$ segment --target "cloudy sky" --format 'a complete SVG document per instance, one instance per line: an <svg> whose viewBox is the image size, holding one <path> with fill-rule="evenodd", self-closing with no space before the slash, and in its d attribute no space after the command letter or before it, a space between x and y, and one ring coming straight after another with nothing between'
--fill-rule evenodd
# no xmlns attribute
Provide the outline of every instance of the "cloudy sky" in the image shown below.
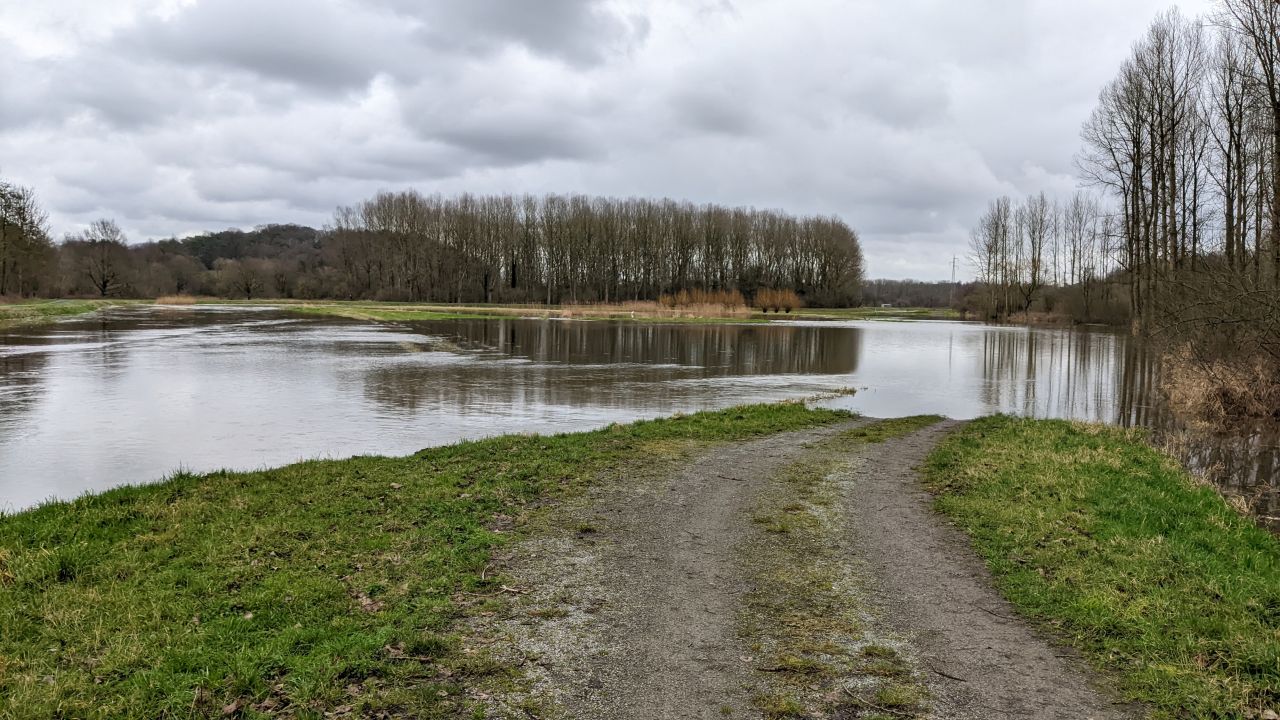
<svg viewBox="0 0 1280 720"><path fill-rule="evenodd" d="M653 196L839 215L861 232L872 277L947 278L953 253L963 257L969 226L991 196L1072 190L1078 131L1100 90L1146 25L1171 0L655 0L439 0L0 0L0 176L35 187L59 236L99 217L114 217L137 240L277 221L323 225L334 209L382 190L415 187L425 192L577 192L618 196ZM1213 0L1180 0L1184 13L1202 13Z"/></svg>

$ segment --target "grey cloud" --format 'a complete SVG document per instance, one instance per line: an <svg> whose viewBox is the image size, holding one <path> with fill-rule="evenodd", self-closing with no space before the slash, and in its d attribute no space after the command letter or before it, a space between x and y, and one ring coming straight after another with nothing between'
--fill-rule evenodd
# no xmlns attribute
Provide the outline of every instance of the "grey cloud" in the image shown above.
<svg viewBox="0 0 1280 720"><path fill-rule="evenodd" d="M625 15L616 12L598 0L470 0L466 2L419 3L408 0L382 0L398 11L418 21L417 34L427 45L470 53L489 54L509 44L520 45L535 53L580 65L599 64L612 52L642 41L649 31L649 20L643 15Z"/></svg>
<svg viewBox="0 0 1280 720"><path fill-rule="evenodd" d="M0 53L0 172L37 189L60 234L102 215L115 216L134 239L269 222L324 223L334 208L383 189L417 187L426 192L563 192L663 196L842 216L861 232L873 276L947 277L952 253L963 254L969 226L992 195L1069 190L1079 125L1132 40L1167 0L949 3L941 0L760 0L749 2L662 0L201 0L156 14L144 0L94 0L90 28L72 28L49 54ZM59 27L8 30L30 38L59 33ZM1182 0L1187 12L1201 11L1211 0Z"/></svg>
<svg viewBox="0 0 1280 720"><path fill-rule="evenodd" d="M887 126L910 129L939 124L945 121L950 109L950 99L945 82L937 72L922 72L899 62L879 61L858 69L858 76L845 90L842 96L849 111L861 114Z"/></svg>
<svg viewBox="0 0 1280 720"><path fill-rule="evenodd" d="M596 153L590 141L568 129L549 125L537 126L496 122L485 125L459 126L442 131L436 136L460 148L471 152L477 160L502 166L544 161L550 159L588 159Z"/></svg>
<svg viewBox="0 0 1280 720"><path fill-rule="evenodd" d="M745 78L726 77L722 78L709 78L689 83L673 94L670 100L676 116L676 122L698 133L721 134L746 136L759 129L762 113L767 112Z"/></svg>
<svg viewBox="0 0 1280 720"><path fill-rule="evenodd" d="M111 45L121 53L139 53L181 64L200 64L241 71L311 87L334 89L360 88L380 72L407 73L414 65L415 54L404 19L335 0L219 0L200 2L167 18L150 18L118 36Z"/></svg>

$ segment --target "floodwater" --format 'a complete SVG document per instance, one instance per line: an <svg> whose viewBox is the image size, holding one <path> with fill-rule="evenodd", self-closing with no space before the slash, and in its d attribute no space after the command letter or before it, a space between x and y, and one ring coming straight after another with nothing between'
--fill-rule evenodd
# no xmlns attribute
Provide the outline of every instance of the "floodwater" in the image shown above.
<svg viewBox="0 0 1280 720"><path fill-rule="evenodd" d="M1280 475L1280 438L1246 431L1214 438L1181 429L1159 403L1158 367L1129 336L1104 330L1036 329L950 322L789 322L764 325L669 325L548 320L454 320L392 325L300 316L269 308L203 307L192 308L124 308L50 325L0 330L0 510L11 511L118 485L154 481L179 470L252 469L319 457L409 453L427 446L502 433L571 431L666 414L857 389L823 403L881 417L931 413L965 419L998 412L1152 427L1176 439L1175 448L1193 467L1206 471L1263 518L1280 515L1276 483Z"/></svg>

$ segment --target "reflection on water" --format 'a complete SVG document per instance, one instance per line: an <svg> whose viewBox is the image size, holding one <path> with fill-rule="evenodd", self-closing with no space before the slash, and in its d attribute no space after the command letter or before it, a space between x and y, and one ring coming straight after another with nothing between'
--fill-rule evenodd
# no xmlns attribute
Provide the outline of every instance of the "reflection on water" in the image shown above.
<svg viewBox="0 0 1280 720"><path fill-rule="evenodd" d="M13 509L124 483L155 480L179 468L199 470L269 466L312 457L408 453L425 446L499 433L567 431L676 412L811 395L852 385L859 393L829 403L883 418L930 412L966 419L996 412L1152 427L1179 439L1170 445L1195 467L1212 471L1228 489L1248 498L1262 515L1276 515L1277 438L1264 434L1208 439L1178 427L1158 400L1158 367L1137 342L1116 332L1014 328L942 322L777 323L768 325L668 325L504 319L376 325L243 308L123 309L49 326L0 331L0 507Z"/></svg>
<svg viewBox="0 0 1280 720"><path fill-rule="evenodd" d="M854 328L794 328L754 325L691 325L657 326L629 323L610 324L508 319L415 323L411 327L425 338L436 339L422 348L452 348L430 363L409 355L402 362L380 363L362 379L368 397L387 409L413 412L424 406L444 406L463 412L503 413L514 407L596 408L625 413L639 411L646 415L751 401L759 393L776 398L828 390L846 381L856 371L860 332Z"/></svg>
<svg viewBox="0 0 1280 720"><path fill-rule="evenodd" d="M1273 424L1244 425L1225 431L1213 431L1184 423L1168 409L1159 390L1159 362L1154 353L1147 353L1140 342L1121 334L1067 330L1031 330L1023 328L985 335L983 372L989 384L988 406L1010 414L1077 419L1150 429L1154 442L1179 458L1185 465L1220 487L1234 501L1242 504L1272 528L1280 529L1280 430Z"/></svg>
<svg viewBox="0 0 1280 720"><path fill-rule="evenodd" d="M1166 449L1220 488L1232 501L1256 515L1263 523L1274 530L1280 531L1280 434L1274 426L1237 428L1233 433L1208 433L1196 429L1171 426L1157 430L1156 439Z"/></svg>

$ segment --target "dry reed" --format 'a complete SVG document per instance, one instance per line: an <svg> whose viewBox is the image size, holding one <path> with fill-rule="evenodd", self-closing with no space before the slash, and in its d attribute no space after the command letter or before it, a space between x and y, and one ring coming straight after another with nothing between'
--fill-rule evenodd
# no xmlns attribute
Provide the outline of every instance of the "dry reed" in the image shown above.
<svg viewBox="0 0 1280 720"><path fill-rule="evenodd" d="M1249 418L1268 418L1280 420L1280 362L1273 358L1259 356L1227 359L1203 359L1196 356L1189 346L1185 346L1165 356L1162 374L1162 384L1173 408L1181 414L1202 420L1225 421Z"/></svg>
<svg viewBox="0 0 1280 720"><path fill-rule="evenodd" d="M764 289L756 292L754 300L754 306L766 313L770 311L790 313L792 310L803 306L803 301L793 290Z"/></svg>
<svg viewBox="0 0 1280 720"><path fill-rule="evenodd" d="M672 306L652 301L635 301L609 304L592 304L566 305L562 307L561 314L566 318L619 319L646 318L694 319L699 318L745 318L751 316L751 309L745 306L728 306L716 304L695 304Z"/></svg>

